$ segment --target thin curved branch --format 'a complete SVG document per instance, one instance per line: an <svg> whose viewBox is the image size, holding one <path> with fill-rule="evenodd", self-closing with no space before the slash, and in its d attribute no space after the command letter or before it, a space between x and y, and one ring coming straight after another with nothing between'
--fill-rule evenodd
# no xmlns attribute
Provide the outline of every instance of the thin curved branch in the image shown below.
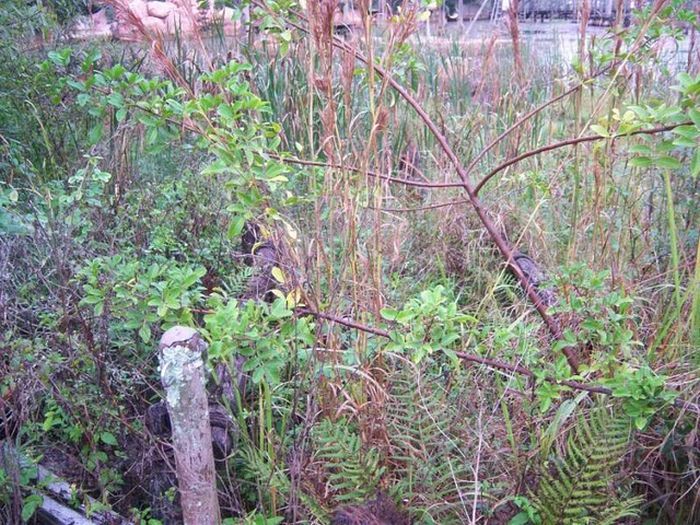
<svg viewBox="0 0 700 525"><path fill-rule="evenodd" d="M455 355L463 361L479 364L495 369L519 374L535 380L536 375L533 371L520 364L514 364L496 359L484 357L456 350ZM351 319L338 317L327 313L314 311L308 308L300 308L296 311L303 315L309 315L335 323L343 326L389 339L391 335L388 331L363 324ZM557 379L550 376L545 376L544 380L550 383L568 387L575 390L584 391L606 395L612 395L612 389L598 384L583 383L578 381ZM678 407L692 412L700 415L700 408L697 404L680 399L676 399L673 404Z"/></svg>
<svg viewBox="0 0 700 525"><path fill-rule="evenodd" d="M498 173L508 167L528 158L553 150L572 145L588 142L607 139L614 140L631 136L643 134L654 134L669 131L681 126L692 124L691 121L648 129L638 130L629 133L616 135L609 137L598 135L589 135L565 140L549 144L523 153L498 165L479 181L474 190L477 195L485 184Z"/></svg>
<svg viewBox="0 0 700 525"><path fill-rule="evenodd" d="M457 183L450 183L424 182L384 175L370 170L366 170L358 167L312 160L302 159L274 154L269 154L270 157L281 162L285 163L308 166L323 167L354 172L356 173L365 174L370 177L408 186L432 189L441 188L461 188L463 184ZM418 174L422 175L419 171Z"/></svg>
<svg viewBox="0 0 700 525"><path fill-rule="evenodd" d="M590 77L559 95L547 101L535 108L519 119L494 139L475 156L466 167L467 174L471 174L473 170L486 154L503 140L511 133L528 120L551 105L567 97L577 91L584 86L586 81L596 77ZM604 72L599 72L597 76Z"/></svg>
<svg viewBox="0 0 700 525"><path fill-rule="evenodd" d="M423 206L419 207L409 208L379 208L371 206L367 206L367 208L384 212L393 213L407 213L431 210L436 209L469 203L464 199L458 199L456 200L450 201Z"/></svg>
<svg viewBox="0 0 700 525"><path fill-rule="evenodd" d="M349 53L372 70L399 94L404 100L415 112L434 136L440 147L453 165L472 206L487 232L501 253L511 271L515 275L540 316L555 339L561 339L562 331L559 322L547 313L547 307L528 278L514 259L514 251L508 241L495 225L491 219L487 210L480 201L469 180L468 174L445 137L424 109L405 87L396 81L384 68L365 57L357 49L331 34L331 41L332 45ZM576 373L578 369L578 357L571 348L566 347L562 350L572 371ZM309 35L309 30L290 20L286 20L290 25ZM252 0L254 4L274 14L261 0ZM296 13L299 18L309 23L301 13ZM531 111L528 115L537 114ZM568 91L574 92L573 88Z"/></svg>

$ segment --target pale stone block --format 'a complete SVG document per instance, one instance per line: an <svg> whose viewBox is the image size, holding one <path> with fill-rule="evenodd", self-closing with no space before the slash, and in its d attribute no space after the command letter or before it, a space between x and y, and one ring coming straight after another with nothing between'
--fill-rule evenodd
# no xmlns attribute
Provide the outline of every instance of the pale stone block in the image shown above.
<svg viewBox="0 0 700 525"><path fill-rule="evenodd" d="M165 33L167 29L166 25L165 20L157 17L152 16L148 16L142 20L144 26L150 31L157 33Z"/></svg>

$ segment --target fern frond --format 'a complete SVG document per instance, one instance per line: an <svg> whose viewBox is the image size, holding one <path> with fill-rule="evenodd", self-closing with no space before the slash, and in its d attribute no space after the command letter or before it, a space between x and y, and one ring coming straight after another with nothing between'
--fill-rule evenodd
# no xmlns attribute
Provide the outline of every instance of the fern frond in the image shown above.
<svg viewBox="0 0 700 525"><path fill-rule="evenodd" d="M239 297L247 290L248 283L255 273L255 269L250 266L241 265L235 267L235 272L228 275L223 284L223 287L228 295L232 297Z"/></svg>
<svg viewBox="0 0 700 525"><path fill-rule="evenodd" d="M604 407L593 410L589 418L580 417L574 428L570 431L563 456L554 460L551 466L542 469L538 490L529 497L540 515L543 525L576 525L584 523L592 525L612 524L624 517L637 516L640 502L638 498L622 499L614 487L615 478L629 443L631 428L629 417L613 415Z"/></svg>
<svg viewBox="0 0 700 525"><path fill-rule="evenodd" d="M315 459L321 461L326 477L326 485L332 489L337 503L359 502L374 495L384 471L384 467L380 465L380 453L375 449L364 450L360 436L347 420L332 421L327 419L320 422L315 428L313 434L316 450Z"/></svg>
<svg viewBox="0 0 700 525"><path fill-rule="evenodd" d="M402 499L410 501L406 506L411 508L421 523L439 523L445 525L463 523L466 511L464 501L472 498L474 488L470 462L463 450L466 435L465 420L452 396L462 389L455 387L451 392L443 386L445 379L441 374L425 370L405 369L394 372L391 376L390 400L387 404L387 425L392 447L389 460L393 466L392 475L397 482L393 489Z"/></svg>

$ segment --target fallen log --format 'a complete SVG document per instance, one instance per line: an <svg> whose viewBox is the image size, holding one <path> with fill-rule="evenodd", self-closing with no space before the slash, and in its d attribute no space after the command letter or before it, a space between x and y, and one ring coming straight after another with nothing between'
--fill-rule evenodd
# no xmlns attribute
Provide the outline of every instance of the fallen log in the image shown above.
<svg viewBox="0 0 700 525"><path fill-rule="evenodd" d="M94 525L97 523L86 518L81 514L69 508L55 500L47 496L43 495L43 500L41 505L36 512L36 518L41 525Z"/></svg>
<svg viewBox="0 0 700 525"><path fill-rule="evenodd" d="M36 465L26 457L22 456L12 444L4 440L0 445L0 466L5 466L9 463L14 463L19 468L37 468L37 473L34 479L38 488L32 490L34 494L42 496L42 502L36 511L38 522L43 525L131 525L131 521L110 510L92 510L105 508L101 503L87 495L80 495L78 499L84 501L79 507L75 508L69 504L77 500L75 492L69 483L41 465Z"/></svg>
<svg viewBox="0 0 700 525"><path fill-rule="evenodd" d="M57 476L41 465L37 465L37 482L55 499L44 497L47 510L59 511L59 506L79 515L89 516L90 519L83 517L83 521L64 522L68 524L80 525L84 523L94 525L129 525L132 523L113 511L105 510L96 511L92 509L101 509L105 506L93 498L83 494L81 499L85 502L78 507L79 513L65 506L68 503L75 500L75 493L68 482ZM67 511L64 515L71 515Z"/></svg>

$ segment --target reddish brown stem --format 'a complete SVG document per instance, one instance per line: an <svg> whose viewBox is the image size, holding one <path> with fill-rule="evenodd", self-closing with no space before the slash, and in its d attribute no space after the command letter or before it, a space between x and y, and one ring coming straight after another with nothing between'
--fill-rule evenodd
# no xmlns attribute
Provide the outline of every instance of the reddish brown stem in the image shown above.
<svg viewBox="0 0 700 525"><path fill-rule="evenodd" d="M562 334L561 328L557 320L547 313L547 307L543 302L535 288L514 259L514 251L489 216L488 212L477 196L470 182L466 171L445 137L436 124L417 100L381 66L369 60L355 49L338 38L334 37L332 41L333 45L353 55L359 61L369 67L393 89L414 111L428 128L455 169L472 207L513 273L516 277L550 332L555 339L560 339ZM578 358L573 350L567 347L562 350L572 371L577 374L579 362ZM290 25L308 34L309 30L294 22L287 20ZM265 10L267 6L260 0L254 0L252 2ZM305 20L302 14L297 14L301 19Z"/></svg>
<svg viewBox="0 0 700 525"><path fill-rule="evenodd" d="M464 168L442 133L424 109L410 93L379 65L369 60L352 47L348 45L343 41L334 37L332 41L333 45L353 55L358 60L369 67L401 96L416 113L428 128L454 167L461 181L461 186L465 191L474 210L513 273L517 278L542 319L555 339L559 339L562 333L559 323L547 313L547 308L527 277L513 258L514 252L508 242L499 231L489 216L487 210L480 201L468 178L468 172ZM576 373L578 369L578 358L572 348L564 348L563 352L572 371ZM288 20L289 24L303 32L309 33L308 29ZM268 7L260 0L253 0L253 3L264 9ZM305 20L304 16L297 13L301 20ZM573 87L570 92L574 91Z"/></svg>
<svg viewBox="0 0 700 525"><path fill-rule="evenodd" d="M509 266L555 339L559 339L561 335L561 329L558 322L546 312L547 308L542 301L537 292L513 258L514 254L513 250L490 218L488 212L476 195L464 168L444 136L423 108L407 90L381 68L374 64L375 71L386 80L391 87L409 104L428 128L454 167L461 181L462 185L474 210ZM571 348L564 348L563 352L572 371L577 374L578 368L578 358ZM363 57L356 54L358 60L366 62Z"/></svg>
<svg viewBox="0 0 700 525"><path fill-rule="evenodd" d="M599 140L609 139L614 140L626 137L643 134L654 134L669 131L680 126L692 124L690 121L676 124L641 130L637 130L626 134L622 134L609 137L598 135L589 135L565 140L540 147L521 154L500 164L481 179L473 191L478 194L485 184L494 176L508 167L528 158L553 150L572 145Z"/></svg>
<svg viewBox="0 0 700 525"><path fill-rule="evenodd" d="M388 331L366 325L345 317L340 317L327 313L314 311L308 308L300 308L295 311L303 315L308 315L336 323L343 326L389 339L391 335ZM514 364L491 358L483 357L456 350L455 355L464 361L480 364L495 369L520 374L532 379L536 377L535 373L522 365ZM578 381L557 379L550 376L545 376L544 380L550 383L568 387L576 390L607 395L612 395L612 389L600 385L583 383ZM696 404L680 399L674 401L675 406L695 413L700 415L700 407Z"/></svg>
<svg viewBox="0 0 700 525"><path fill-rule="evenodd" d="M292 164L330 168L364 174L370 177L408 186L433 189L440 188L462 188L462 183L441 183L418 181L390 176L348 165L332 163L289 157L273 154L269 154L269 156L281 162ZM420 171L416 170L417 175L423 175Z"/></svg>

